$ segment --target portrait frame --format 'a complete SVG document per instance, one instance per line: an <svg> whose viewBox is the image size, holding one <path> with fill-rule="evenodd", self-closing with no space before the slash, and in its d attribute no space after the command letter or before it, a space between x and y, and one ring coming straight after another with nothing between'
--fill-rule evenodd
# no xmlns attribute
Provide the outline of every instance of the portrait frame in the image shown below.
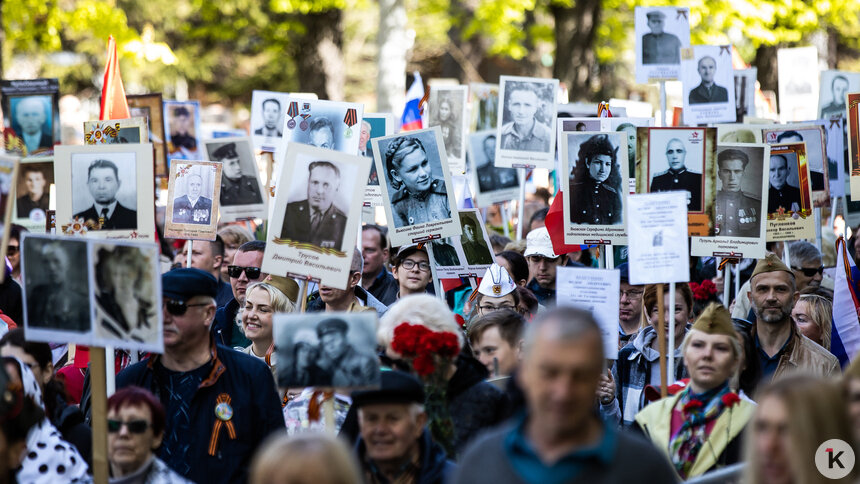
<svg viewBox="0 0 860 484"><path fill-rule="evenodd" d="M286 102L290 95L289 93L262 90L254 90L252 93L250 126L249 130L253 141L255 151L268 152L274 152L281 141L283 136L285 125ZM280 131L280 136L270 136L264 133L265 123L265 114L264 103L271 99L277 101L279 109L278 119L275 125L275 129Z"/></svg>
<svg viewBox="0 0 860 484"><path fill-rule="evenodd" d="M71 180L68 184L56 184L56 215L58 232L69 234L85 234L90 237L151 240L155 236L154 216L154 179L152 167L153 147L150 143L139 144L87 145L80 146L60 145L55 148L54 166L55 180ZM126 170L118 174L120 184L114 199L121 203L123 197L134 202L134 214L125 214L135 219L135 228L127 229L102 229L97 226L98 222L88 224L86 217L75 217L74 207L81 206L82 197L86 198L90 190L85 186L72 187L76 180L83 180L85 184L88 164L97 159L106 159L112 162L121 160L129 171L128 164L133 162L134 190L122 186L123 176L129 174ZM118 171L123 167L117 165Z"/></svg>
<svg viewBox="0 0 860 484"><path fill-rule="evenodd" d="M203 148L205 160L222 164L219 194L219 209L221 222L231 222L250 219L260 218L264 220L268 218L268 211L269 193L264 187L250 138L244 135L243 137L229 137L208 139L203 142ZM224 199L233 195L226 191L229 176L221 160L216 160L215 152L233 143L239 159L240 171L238 181L240 191L247 187L256 187L261 202L249 203L232 203L235 201Z"/></svg>
<svg viewBox="0 0 860 484"><path fill-rule="evenodd" d="M458 207L441 133L437 126L373 139L374 160L378 173L385 173L380 178L386 216L389 223L389 237L392 247L412 244L454 235L460 235L462 230L457 212ZM405 183L394 186L393 174L386 170L387 162L383 155L392 143L396 142L405 137L410 144L414 144L413 138L422 146L431 170L429 191L434 191L430 195L441 195L440 179L444 181L445 196L442 200L447 199L448 218L440 215L447 209L443 206L438 213L422 213L418 220L413 220L411 205ZM425 203L423 208L434 207L433 203ZM393 208L393 203L401 203L397 210Z"/></svg>
<svg viewBox="0 0 860 484"><path fill-rule="evenodd" d="M684 93L683 116L684 123L690 126L723 122L737 122L737 108L735 98L735 80L732 62L732 45L696 45L681 50L681 79ZM700 63L707 72L708 59L713 61L715 71L713 75L713 84L710 91L704 85L704 79L699 71Z"/></svg>
<svg viewBox="0 0 860 484"><path fill-rule="evenodd" d="M627 245L626 216L626 206L628 182L627 135L617 132L586 131L565 133L561 139L561 173L565 176L562 190L564 222L564 243L570 244ZM613 214L611 207L606 213L605 199L596 197L589 182L591 178L588 167L578 168L580 151L585 143L590 141L601 142L603 136L609 143L616 153L615 166L598 186L602 191L602 197L617 198L618 206ZM591 216L584 210L574 215L573 204L577 205L577 213L582 206L583 202L592 202L596 207L589 207L600 213L601 217L608 218L618 217L615 223L574 222L574 216Z"/></svg>
<svg viewBox="0 0 860 484"><path fill-rule="evenodd" d="M361 123L367 122L371 127L370 137L366 144L363 156L368 157L371 161L371 165L370 172L365 190L364 206L379 206L383 205L382 191L379 185L379 176L373 158L373 147L371 140L375 138L392 135L395 132L396 120L393 114L389 113L365 113ZM359 142L359 149L358 154L362 155Z"/></svg>
<svg viewBox="0 0 860 484"><path fill-rule="evenodd" d="M814 46L803 47L781 48L777 50L777 64L780 122L784 123L799 122L818 118L818 97L820 89L818 49Z"/></svg>
<svg viewBox="0 0 860 484"><path fill-rule="evenodd" d="M165 227L164 236L168 238L203 240L215 240L217 235L222 169L222 164L218 162L204 162L196 161L178 162L171 165L168 187L168 201L165 213ZM203 208L195 210L187 196L188 185L191 176L200 177L202 188L198 200L203 199ZM209 201L209 211L208 224L204 216L206 197ZM200 221L193 221L196 217Z"/></svg>
<svg viewBox="0 0 860 484"><path fill-rule="evenodd" d="M164 353L161 273L158 244L100 239L87 241L87 261L89 285L89 301L92 314L92 346L111 346L128 350L160 353ZM111 278L110 262L116 263L116 258L123 262L118 265L118 270L138 272L133 288L133 294L117 295L107 289L116 283ZM133 323L124 321L128 310L133 310L138 319L137 328L122 328ZM128 272L119 275L123 279L128 279ZM138 298L138 307L134 308L132 302ZM143 329L140 325L146 325L149 329ZM145 318L142 324L141 317Z"/></svg>
<svg viewBox="0 0 860 484"><path fill-rule="evenodd" d="M652 127L637 129L637 154L636 193L650 193L654 178L660 175L669 175L668 163L659 160L666 160L666 155L663 151L672 139L680 139L687 149L687 157L693 153L692 163L685 157L684 164L685 168L701 169L701 205L698 209L692 201L696 198L692 191L688 213L688 225L689 235L708 236L713 235L716 174L715 167L716 139L716 128L692 127ZM688 170L691 174L696 175L696 171Z"/></svg>
<svg viewBox="0 0 860 484"><path fill-rule="evenodd" d="M717 193L715 215L715 235L711 237L691 237L690 246L692 256L744 258L764 258L766 251L767 212L770 158L770 145L763 143L750 144L746 143L720 143L717 147L717 160L721 152L728 150L739 150L748 156L749 162L744 169L744 179L740 189L745 201L759 197L756 206L751 210L747 207L737 207L737 213L731 214L728 210L735 210L736 202L727 200L721 203L722 182L717 161ZM719 230L721 223L728 223L733 215L739 222L757 229L757 236L720 235ZM721 213L721 208L725 209L726 213Z"/></svg>
<svg viewBox="0 0 860 484"><path fill-rule="evenodd" d="M681 74L680 50L690 46L690 31L689 8L683 7L635 7L634 12L635 58L635 77L637 83L642 84L668 80L678 80ZM652 30L648 25L648 13L662 14L664 24L660 35L667 34L673 36L674 40L668 37L660 40L652 39ZM674 57L674 45L678 45L678 51L677 58ZM644 49L649 51L648 59L644 54Z"/></svg>
<svg viewBox="0 0 860 484"><path fill-rule="evenodd" d="M91 239L58 235L31 233L24 232L20 241L22 285L23 325L28 341L77 343L75 344L91 344L93 332L89 292L89 270L87 246ZM51 251L57 250L65 255L66 265L63 274L67 285L62 287L62 296L53 299L45 288L50 286L46 282L45 266L42 253L48 245L52 246ZM63 317L74 321L55 322L33 321L53 316L41 314L43 310L58 307Z"/></svg>
<svg viewBox="0 0 860 484"><path fill-rule="evenodd" d="M0 80L0 104L2 108L4 128L4 148L6 152L24 156L49 155L54 146L60 143L62 139L62 130L59 114L59 81L55 78L42 78L26 80ZM23 135L22 130L15 116L17 104L26 98L36 98L41 102L45 117L41 127L38 146L35 150L28 150ZM50 138L50 142L46 142L46 136Z"/></svg>
<svg viewBox="0 0 860 484"><path fill-rule="evenodd" d="M802 143L776 144L771 145L770 156L782 155L788 157L787 162L790 172L788 177L794 176L798 180L800 200L799 206L800 210L796 212L790 210L773 213L768 213L767 236L767 242L778 241L788 241L815 238L815 222L813 214L812 192L808 172L808 164L806 156L806 144ZM768 201L770 205L771 200L769 195Z"/></svg>
<svg viewBox="0 0 860 484"><path fill-rule="evenodd" d="M494 160L488 160L487 155L482 148L492 135L494 141L493 156L495 156L495 146L498 140L496 129L489 129L469 134L469 150L467 155L471 163L471 176L474 182L475 192L475 201L478 206L485 207L493 204L507 202L517 198L520 190L520 170L513 168L502 168L495 166ZM488 172L492 173L492 183L481 182L488 180ZM495 187L490 190L484 190L488 187Z"/></svg>
<svg viewBox="0 0 860 484"><path fill-rule="evenodd" d="M53 156L35 156L21 159L16 183L15 196L10 223L20 225L29 231L39 233L44 233L48 213L56 204L56 185L55 181ZM26 217L19 217L19 199L26 197L28 193L26 185L28 169L29 165L35 165L36 169L42 172L46 182L44 192L48 197L48 206L40 216L37 211L38 207L32 209Z"/></svg>
<svg viewBox="0 0 860 484"><path fill-rule="evenodd" d="M804 123L775 125L762 129L762 135L766 144L789 144L788 140L781 142L776 140L781 134L791 131L798 132L806 146L805 152L812 191L813 207L830 207L829 177L824 126L815 121Z"/></svg>
<svg viewBox="0 0 860 484"><path fill-rule="evenodd" d="M487 130L496 130L497 126L499 105L499 84L477 83L469 83L469 93L471 110L470 133Z"/></svg>
<svg viewBox="0 0 860 484"><path fill-rule="evenodd" d="M149 142L154 146L154 168L156 177L167 177L168 173L167 165L168 167L163 102L161 93L150 93L152 94L130 95L126 96L130 113L133 115L138 112L146 119L149 137Z"/></svg>
<svg viewBox="0 0 860 484"><path fill-rule="evenodd" d="M553 169L555 160L556 134L554 128L557 117L556 102L559 83L558 79L510 76L500 76L500 104L498 112L496 166L512 168L542 168ZM535 94L536 104L534 108L531 140L525 140L532 145L517 148L514 131L515 122L509 105L515 93L526 91ZM526 101L531 102L530 95ZM526 102L525 111L529 109Z"/></svg>
<svg viewBox="0 0 860 484"><path fill-rule="evenodd" d="M431 266L433 280L435 281L442 278L478 277L477 273L471 273L468 268L460 241L460 236L451 236L432 240L427 242L425 246Z"/></svg>
<svg viewBox="0 0 860 484"><path fill-rule="evenodd" d="M287 148L285 158L276 182L284 188L278 191L274 200L273 217L268 224L267 243L261 268L269 274L281 274L302 279L309 279L314 282L339 289L346 289L360 222L366 178L358 174L369 173L371 161L367 158L315 147L298 143L291 143ZM310 217L310 206L307 199L311 163L320 161L335 165L340 171L341 182L338 188L346 187L353 191L349 193L340 192L341 198L330 200L345 218L340 241L334 240L332 246L322 247L307 241L292 240L283 236L289 228L285 227L287 216L296 213L296 217L305 216ZM304 186L305 199L296 198L292 209L290 200L300 194ZM309 221L306 225L297 225L295 230L306 230L312 225ZM334 203L338 200L343 200L344 204L339 206Z"/></svg>
<svg viewBox="0 0 860 484"><path fill-rule="evenodd" d="M448 158L449 168L455 176L465 173L466 163L466 150L468 127L468 86L464 85L451 86L443 85L431 85L427 108L427 127L439 126L442 132L443 140ZM448 118L453 117L450 123L441 119L442 114L441 105L445 100L449 106L450 113ZM446 139L446 130L449 134Z"/></svg>
<svg viewBox="0 0 860 484"><path fill-rule="evenodd" d="M377 316L375 312L333 313L297 313L275 314L273 321L273 335L278 363L276 379L280 388L310 387L321 388L366 388L379 387L381 380L381 371L375 350L376 346ZM332 319L341 321L346 327L346 331L343 335L347 345L351 346L353 355L359 355L349 359L354 362L360 362L359 375L352 375L352 380L342 373L338 376L337 369L327 364L325 352L321 346L320 328L322 323L330 324ZM303 344L309 349L317 347L316 371L297 370L298 348L299 344ZM340 356L341 361L347 359Z"/></svg>
<svg viewBox="0 0 860 484"><path fill-rule="evenodd" d="M828 120L835 117L846 118L847 105L845 101L847 93L860 91L860 73L847 71L835 70L825 70L820 73L819 99L818 106L818 114L817 119ZM841 95L839 93L843 84L845 88ZM837 78L841 78L838 82L837 87Z"/></svg>
<svg viewBox="0 0 860 484"><path fill-rule="evenodd" d="M108 144L138 144L143 142L148 139L148 132L145 118L141 117L133 117L132 118L98 121L99 120L88 121L84 122L84 134L85 144L89 145Z"/></svg>
<svg viewBox="0 0 860 484"><path fill-rule="evenodd" d="M332 150L351 155L356 155L358 151L361 123L363 117L364 105L360 103L353 103L303 98L292 95L287 98L284 112L285 120L284 124L285 128L282 141L275 150L275 158L276 162L284 159L286 149L293 143L311 145L310 138L315 121L320 118L326 118L331 125L332 135Z"/></svg>
<svg viewBox="0 0 860 484"><path fill-rule="evenodd" d="M181 101L168 100L163 102L163 114L165 134L165 140L167 155L167 169L172 160L204 160L202 141L200 102L195 100ZM183 137L181 133L172 133L173 125L178 125L177 112L181 107L185 109L190 117L189 129Z"/></svg>

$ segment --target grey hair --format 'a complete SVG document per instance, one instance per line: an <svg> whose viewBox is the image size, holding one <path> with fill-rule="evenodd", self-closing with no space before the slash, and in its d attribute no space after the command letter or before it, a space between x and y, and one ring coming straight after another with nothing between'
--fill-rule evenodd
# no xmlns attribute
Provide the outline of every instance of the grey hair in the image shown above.
<svg viewBox="0 0 860 484"><path fill-rule="evenodd" d="M790 262L793 267L801 267L806 263L814 262L816 261L820 263L822 259L822 255L816 246L803 240L793 242L788 245Z"/></svg>
<svg viewBox="0 0 860 484"><path fill-rule="evenodd" d="M362 253L358 248L354 248L353 257L350 267L350 272L353 273L358 272L363 274L363 266L364 266Z"/></svg>
<svg viewBox="0 0 860 484"><path fill-rule="evenodd" d="M601 342L599 346L600 360L604 360L602 338L602 334L599 325L591 312L580 309L565 307L560 307L545 312L539 313L535 320L527 325L524 335L524 343L523 348L524 358L528 358L531 353L539 332L548 325L553 327L552 339L556 341L580 340L586 333L594 332Z"/></svg>

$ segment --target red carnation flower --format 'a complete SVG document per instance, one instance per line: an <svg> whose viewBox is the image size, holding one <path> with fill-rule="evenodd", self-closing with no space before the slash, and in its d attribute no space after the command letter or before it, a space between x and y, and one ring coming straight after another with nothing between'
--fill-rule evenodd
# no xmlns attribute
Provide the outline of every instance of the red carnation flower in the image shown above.
<svg viewBox="0 0 860 484"><path fill-rule="evenodd" d="M412 361L413 368L418 375L423 377L431 375L435 372L435 367L433 357L429 355L424 354L417 357Z"/></svg>
<svg viewBox="0 0 860 484"><path fill-rule="evenodd" d="M740 402L740 398L735 392L730 392L722 396L722 401L725 406L730 407Z"/></svg>

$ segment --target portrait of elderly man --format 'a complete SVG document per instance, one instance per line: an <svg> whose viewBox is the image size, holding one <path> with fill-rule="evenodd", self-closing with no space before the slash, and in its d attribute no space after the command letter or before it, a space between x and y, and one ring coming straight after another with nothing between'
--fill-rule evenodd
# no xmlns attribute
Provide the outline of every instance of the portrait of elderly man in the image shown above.
<svg viewBox="0 0 860 484"><path fill-rule="evenodd" d="M56 328L67 331L88 331L90 324L90 315L85 270L70 265L77 255L83 255L85 249L81 248L82 242L48 242L37 247L35 243L31 246L37 251L32 260L29 254L25 254L26 262L34 263L42 276L33 288L27 283L27 317L31 326Z"/></svg>
<svg viewBox="0 0 860 484"><path fill-rule="evenodd" d="M749 163L749 156L743 151L734 148L721 151L718 155L718 177L720 181L720 186L716 196L716 235L725 236L748 237L758 237L760 233L761 209L761 202L760 198L742 191L743 182L746 168Z"/></svg>
<svg viewBox="0 0 860 484"><path fill-rule="evenodd" d="M211 152L211 160L223 162L220 198L220 203L226 206L256 204L263 203L257 180L255 177L243 174L241 159L237 151L236 142L231 142L219 147Z"/></svg>
<svg viewBox="0 0 860 484"><path fill-rule="evenodd" d="M45 213L49 208L49 198L48 181L45 174L42 170L41 166L32 164L23 164L22 169L26 192L16 199L16 212L17 218L27 218L44 219ZM37 210L36 214L32 213Z"/></svg>
<svg viewBox="0 0 860 484"><path fill-rule="evenodd" d="M334 127L332 123L328 118L322 117L316 117L310 124L307 141L307 144L321 148L330 149L335 149L334 136Z"/></svg>
<svg viewBox="0 0 860 484"><path fill-rule="evenodd" d="M388 146L384 157L386 170L390 186L394 191L390 198L394 227L400 227L447 219L451 218L451 211L444 179L435 176L425 148L421 140L412 136L404 136L393 140Z"/></svg>
<svg viewBox="0 0 860 484"><path fill-rule="evenodd" d="M345 320L335 317L324 320L318 324L316 330L319 341L320 357L318 364L322 371L330 374L332 387L352 387L367 386L379 381L379 363L376 357L371 353L364 353L358 350L348 341L347 334L350 328Z"/></svg>
<svg viewBox="0 0 860 484"><path fill-rule="evenodd" d="M824 181L823 164L819 160L820 154L812 152L812 145L807 141L807 155L810 162L807 164L810 183L812 191L820 191L825 189ZM805 142L803 135L799 131L793 130L787 130L779 134L776 139L776 144L791 143L798 143ZM809 141L816 142L820 138ZM817 162L815 167L813 167L813 162ZM813 135L814 138L819 135Z"/></svg>
<svg viewBox="0 0 860 484"><path fill-rule="evenodd" d="M781 208L787 211L795 212L800 211L801 194L799 188L789 185L787 181L790 171L788 159L785 155L779 154L771 155L770 164L768 209L768 213L776 213Z"/></svg>
<svg viewBox="0 0 860 484"><path fill-rule="evenodd" d="M570 179L570 221L577 224L598 225L616 225L622 222L621 176L617 158L618 146L614 146L606 134L592 136L580 145L573 175Z"/></svg>
<svg viewBox="0 0 860 484"><path fill-rule="evenodd" d="M74 217L101 224L101 229L112 230L124 229L133 230L137 228L137 212L124 206L118 202L116 195L121 185L117 165L113 162L102 158L91 162L88 168L87 187L94 201L93 205L86 210L76 213Z"/></svg>
<svg viewBox="0 0 860 484"><path fill-rule="evenodd" d="M372 146L370 143L372 128L369 122L365 120L362 120L359 138L359 155L365 157L372 158Z"/></svg>
<svg viewBox="0 0 860 484"><path fill-rule="evenodd" d="M186 187L187 193L175 199L173 206L173 223L185 223L207 225L211 224L212 200L202 195L203 178L198 174L193 173L188 176Z"/></svg>
<svg viewBox="0 0 860 484"><path fill-rule="evenodd" d="M508 150L540 152L549 152L552 136L551 129L536 118L541 106L541 100L538 93L540 86L534 83L516 82L506 83L505 102L504 107L509 114L511 121L503 125L501 131L501 149Z"/></svg>
<svg viewBox="0 0 860 484"><path fill-rule="evenodd" d="M262 113L264 125L254 131L254 135L261 135L269 137L282 137L282 128L283 120L281 116L281 104L277 99L269 98L262 101Z"/></svg>
<svg viewBox="0 0 860 484"><path fill-rule="evenodd" d="M649 192L686 191L688 210L695 212L702 210L702 174L689 171L686 166L686 159L687 149L682 140L673 137L666 145L666 158L669 169L659 173L653 177Z"/></svg>
<svg viewBox="0 0 860 484"><path fill-rule="evenodd" d="M717 64L715 59L710 56L705 56L698 60L697 70L701 80L700 84L691 90L688 97L689 104L702 104L728 102L728 92L726 88L718 85L714 81L717 69Z"/></svg>
<svg viewBox="0 0 860 484"><path fill-rule="evenodd" d="M308 169L307 196L305 200L288 203L281 232L281 238L297 242L309 243L324 248L340 248L342 243L347 220L347 216L333 203L342 183L340 170L334 163L327 161L315 161L310 164Z"/></svg>
<svg viewBox="0 0 860 484"><path fill-rule="evenodd" d="M26 148L26 153L33 153L53 146L53 136L50 130L50 125L46 126L49 116L49 105L46 101L47 96L31 96L19 99L14 109L13 118L18 128L18 134Z"/></svg>
<svg viewBox="0 0 860 484"><path fill-rule="evenodd" d="M642 63L646 65L651 64L680 64L680 55L681 43L677 36L664 31L665 25L665 14L659 10L655 10L646 13L648 27L651 31L643 35L642 40Z"/></svg>

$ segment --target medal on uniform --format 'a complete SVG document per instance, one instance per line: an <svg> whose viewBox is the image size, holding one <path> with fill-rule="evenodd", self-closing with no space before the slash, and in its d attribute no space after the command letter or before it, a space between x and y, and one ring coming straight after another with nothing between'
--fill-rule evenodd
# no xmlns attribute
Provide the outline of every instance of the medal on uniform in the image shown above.
<svg viewBox="0 0 860 484"><path fill-rule="evenodd" d="M295 129L296 125L295 117L299 114L298 106L298 102L292 101L290 105L287 113L290 118L287 124L289 129Z"/></svg>
<svg viewBox="0 0 860 484"><path fill-rule="evenodd" d="M222 421L230 421L233 415L233 410L229 403L225 401L222 401L216 405L215 409L215 413L216 417Z"/></svg>
<svg viewBox="0 0 860 484"><path fill-rule="evenodd" d="M303 103L301 116L303 120L300 124L300 129L305 132L308 128L308 124L307 119L311 116L310 109L310 103Z"/></svg>
<svg viewBox="0 0 860 484"><path fill-rule="evenodd" d="M358 123L357 116L357 112L355 108L348 108L344 120L345 125L346 124L347 128L345 132L345 137L349 139L352 135L352 126Z"/></svg>

